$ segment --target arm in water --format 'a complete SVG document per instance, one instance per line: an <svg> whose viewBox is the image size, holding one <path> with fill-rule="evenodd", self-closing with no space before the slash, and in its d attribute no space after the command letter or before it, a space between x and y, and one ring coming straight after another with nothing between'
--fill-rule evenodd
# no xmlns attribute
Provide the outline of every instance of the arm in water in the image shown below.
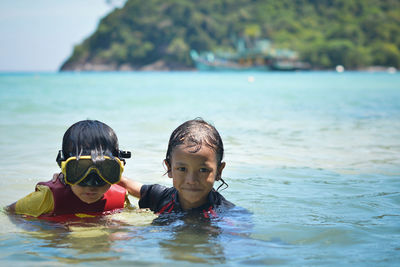
<svg viewBox="0 0 400 267"><path fill-rule="evenodd" d="M140 191L142 187L143 184L140 183L127 178L127 177L122 176L120 182L117 184L125 188L129 193L131 195L135 197L140 199L141 195L140 196Z"/></svg>

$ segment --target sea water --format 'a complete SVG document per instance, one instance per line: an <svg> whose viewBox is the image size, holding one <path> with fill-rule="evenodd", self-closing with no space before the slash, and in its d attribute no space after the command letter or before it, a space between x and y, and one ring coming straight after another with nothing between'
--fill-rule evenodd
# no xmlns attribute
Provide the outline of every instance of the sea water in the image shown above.
<svg viewBox="0 0 400 267"><path fill-rule="evenodd" d="M85 119L97 119L110 125L117 133L121 149L132 151L132 158L126 161L125 175L146 184L155 183L172 186L162 164L171 132L186 120L201 117L217 127L224 141L226 167L222 176L230 187L220 192L239 207L223 217L209 221L200 221L189 218L177 219L168 223L154 223L154 214L136 209L90 221L59 224L0 213L0 262L2 266L61 266L71 264L95 266L123 265L138 266L156 266L221 265L228 266L275 265L305 266L310 265L333 266L397 266L400 262L400 74L356 72L290 72L205 73L199 72L127 72L123 73L38 73L0 74L0 206L5 206L32 192L37 182L49 180L59 170L55 160L64 132L72 123ZM130 201L137 207L137 198Z"/></svg>

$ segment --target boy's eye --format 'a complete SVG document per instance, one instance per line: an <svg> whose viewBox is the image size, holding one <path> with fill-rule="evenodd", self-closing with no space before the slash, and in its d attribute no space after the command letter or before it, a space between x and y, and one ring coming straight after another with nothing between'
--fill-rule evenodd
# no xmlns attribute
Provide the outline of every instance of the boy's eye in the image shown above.
<svg viewBox="0 0 400 267"><path fill-rule="evenodd" d="M187 169L185 167L179 167L175 168L179 171L185 172L184 171Z"/></svg>
<svg viewBox="0 0 400 267"><path fill-rule="evenodd" d="M210 170L206 168L200 168L200 172L210 172Z"/></svg>

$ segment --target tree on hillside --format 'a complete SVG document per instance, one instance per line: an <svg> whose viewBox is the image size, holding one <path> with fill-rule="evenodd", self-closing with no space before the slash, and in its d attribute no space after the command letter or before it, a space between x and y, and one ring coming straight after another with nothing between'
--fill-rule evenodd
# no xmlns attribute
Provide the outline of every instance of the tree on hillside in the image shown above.
<svg viewBox="0 0 400 267"><path fill-rule="evenodd" d="M194 67L188 52L192 49L199 51L232 51L236 49L238 38L250 43L258 39L269 39L278 47L291 49L299 52L301 59L310 63L316 68L331 68L339 64L349 68L357 68L373 65L393 66L400 69L400 0L356 0L352 1L342 0L275 0L265 1L243 0L217 0L201 1L179 0L128 0L123 7L117 8L100 21L98 28L91 36L75 47L72 55L61 68L66 70L82 68L86 65L100 65L112 69L117 69L127 65L134 70L157 62L165 67L175 69Z"/></svg>

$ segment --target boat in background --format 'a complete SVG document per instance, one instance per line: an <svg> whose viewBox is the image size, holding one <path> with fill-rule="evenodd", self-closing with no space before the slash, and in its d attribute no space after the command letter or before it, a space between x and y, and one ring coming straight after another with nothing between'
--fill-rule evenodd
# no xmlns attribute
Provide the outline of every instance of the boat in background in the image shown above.
<svg viewBox="0 0 400 267"><path fill-rule="evenodd" d="M198 70L215 71L230 71L235 70L240 71L244 70L249 71L269 71L273 70L280 71L284 71L307 70L311 68L310 64L299 61L298 53L288 49L278 49L274 48L269 40L264 39L255 41L253 46L247 48L245 41L241 40L238 42L236 51L232 52L215 52L207 51L199 53L195 50L191 50L190 55Z"/></svg>

